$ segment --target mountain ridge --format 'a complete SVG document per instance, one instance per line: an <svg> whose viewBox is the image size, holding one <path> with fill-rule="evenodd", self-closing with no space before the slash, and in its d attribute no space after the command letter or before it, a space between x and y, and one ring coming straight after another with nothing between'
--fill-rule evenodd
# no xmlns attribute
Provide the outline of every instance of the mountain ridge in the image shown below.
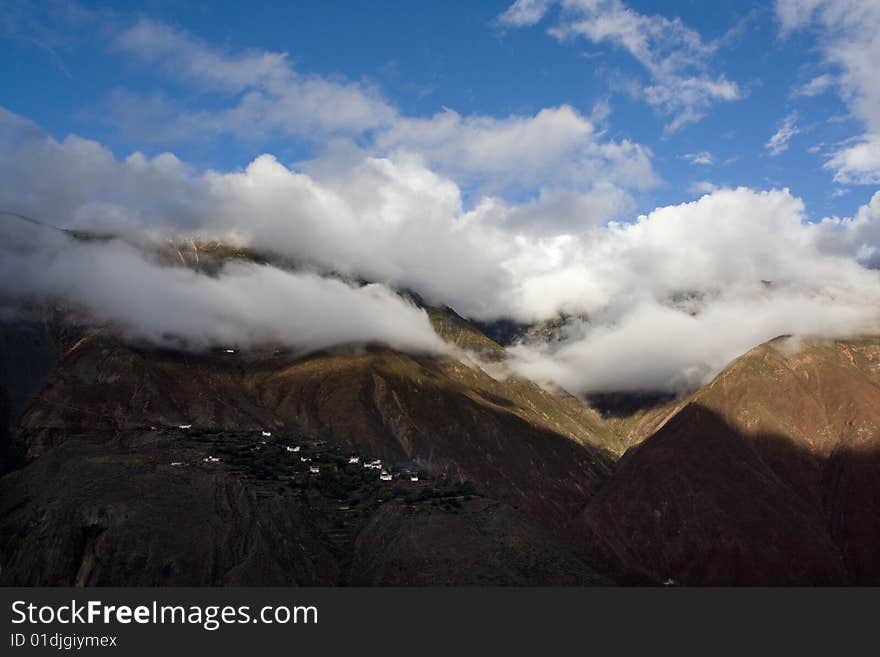
<svg viewBox="0 0 880 657"><path fill-rule="evenodd" d="M505 372L505 347L450 308L431 306L415 295L410 301L424 309L436 333L463 356L408 354L379 345L350 345L301 355L278 346L244 349L232 345L193 353L124 343L103 327L69 324L63 309L40 313L32 324L4 325L6 354L32 343L32 358L3 359L0 411L6 415L0 525L5 535L0 582L125 584L137 562L142 583L396 583L539 583L810 584L876 583L880 574L871 546L880 538L880 511L873 492L880 489L880 339L869 336L842 341L778 337L734 359L711 381L686 397L605 395L594 404ZM379 460L393 472L391 485L346 464L345 453ZM201 520L185 531L170 534L163 529L166 518L188 518L179 501ZM298 442L320 465L321 475L309 476L308 463L290 455L285 442ZM212 268L217 262L181 256L179 266ZM448 539L467 545L450 564ZM147 553L133 544L150 527ZM292 544L307 546L299 555L280 555ZM435 536L438 547L427 548L420 536ZM221 253L221 259L255 255Z"/></svg>

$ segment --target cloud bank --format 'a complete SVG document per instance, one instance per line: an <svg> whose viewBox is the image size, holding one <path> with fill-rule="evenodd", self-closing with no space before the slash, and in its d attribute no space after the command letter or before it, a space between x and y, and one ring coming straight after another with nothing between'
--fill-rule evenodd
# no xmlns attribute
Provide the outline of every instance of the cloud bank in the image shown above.
<svg viewBox="0 0 880 657"><path fill-rule="evenodd" d="M354 287L340 281L308 273L291 273L266 265L227 263L216 276L208 276L186 268L168 266L147 258L144 252L118 240L82 242L56 230L17 221L0 222L0 301L6 303L62 303L78 320L104 325L127 339L183 349L204 349L212 347L288 346L305 353L345 344L379 343L407 351L437 353L448 351L431 326L426 313L379 284Z"/></svg>
<svg viewBox="0 0 880 657"><path fill-rule="evenodd" d="M550 191L518 203L488 193L466 203L458 183L440 170L443 156L422 157L403 148L383 158L344 142L294 169L265 154L236 172L200 171L169 153L150 158L137 153L120 160L99 143L72 136L56 142L28 120L0 111L0 176L10 183L0 188L0 206L65 226L141 239L192 236L252 246L300 266L297 274L267 266L228 265L216 278L160 266L122 242L59 244L57 236L25 239L9 232L2 244L3 294L8 297L64 298L130 337L164 343L184 338L199 344L280 342L308 350L339 344L376 341L406 350L435 351L441 347L424 314L391 291L405 287L474 319L510 318L527 323L569 315L560 342L514 346L510 363L517 372L579 392L645 389L678 390L700 383L739 353L781 333L837 335L878 329L880 301L880 192L852 217L808 222L802 202L787 190L718 189L694 202L660 208L631 222L590 221L576 194ZM319 276L320 272L345 274L375 283L357 288ZM452 116L455 125L467 134L467 122ZM490 126L501 134L517 124Z"/></svg>

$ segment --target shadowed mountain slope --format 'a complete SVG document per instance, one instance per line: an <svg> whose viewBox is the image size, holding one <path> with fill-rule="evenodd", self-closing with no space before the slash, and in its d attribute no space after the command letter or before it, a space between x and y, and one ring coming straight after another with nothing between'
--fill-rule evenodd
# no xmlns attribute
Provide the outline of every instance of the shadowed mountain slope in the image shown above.
<svg viewBox="0 0 880 657"><path fill-rule="evenodd" d="M662 425L656 433L624 455L611 479L585 509L582 522L599 551L629 571L686 584L875 584L880 581L875 547L880 539L880 387L878 383L880 341L873 338L833 341L794 341L782 338L763 345L736 360Z"/></svg>
<svg viewBox="0 0 880 657"><path fill-rule="evenodd" d="M76 434L29 464L0 478L0 582L7 585L254 585L471 584L605 583L580 556L514 509L448 481L423 474L418 483L399 478L393 483L380 482L376 473L347 463L347 453L297 437L284 436L303 450L292 457L280 443L260 445L259 432L202 434L169 430ZM307 466L320 463L321 475L310 475ZM309 464L299 463L298 454L308 454ZM205 462L213 454L219 462Z"/></svg>

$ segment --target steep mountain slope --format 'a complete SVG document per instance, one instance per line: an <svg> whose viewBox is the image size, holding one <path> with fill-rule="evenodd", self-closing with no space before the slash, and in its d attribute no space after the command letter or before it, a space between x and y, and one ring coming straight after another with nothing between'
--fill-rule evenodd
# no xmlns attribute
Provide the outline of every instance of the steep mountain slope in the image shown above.
<svg viewBox="0 0 880 657"><path fill-rule="evenodd" d="M526 584L561 582L572 584L605 583L584 560L514 509L448 481L423 475L416 484L400 478L392 483L380 482L376 472L348 463L346 453L287 434L282 440L296 443L302 450L293 456L280 444L260 444L260 432L203 435L172 430L77 434L24 467L0 478L0 581L5 585L275 585L418 584L430 579L439 584L495 583ZM320 464L321 474L314 476L307 471L310 464ZM429 537L433 543L419 550L403 547L422 545ZM308 454L309 463L300 463L298 454Z"/></svg>
<svg viewBox="0 0 880 657"><path fill-rule="evenodd" d="M483 372L452 359L407 355L382 349L325 353L303 358L276 352L195 355L133 348L95 334L76 341L62 356L60 367L21 422L28 456L33 458L78 432L185 424L230 429L302 430L394 462L411 462L430 471L473 482L498 498L543 518L563 522L595 491L610 471L611 457L597 444L602 441L597 416L574 398L548 393L532 383L519 380L497 381Z"/></svg>
<svg viewBox="0 0 880 657"><path fill-rule="evenodd" d="M803 342L783 337L746 353L688 399L606 396L585 402L505 373L503 347L451 309L425 307L439 336L470 354L459 357L405 354L373 345L301 355L276 347L240 350L233 344L198 354L122 343L101 327L77 328L50 311L31 323L3 324L0 362L0 415L5 473L0 479L0 583L13 584L522 584L670 583L681 584L880 584L880 497L880 338ZM198 243L169 249L168 260L209 271L230 258L255 259L256 255ZM391 480L348 460L354 453L363 461L380 459Z"/></svg>
<svg viewBox="0 0 880 657"><path fill-rule="evenodd" d="M428 572L444 583L602 583L583 558L559 544L559 534L610 474L613 459L602 447L601 418L577 400L517 379L498 380L455 359L407 355L376 347L300 356L274 349L193 354L132 347L92 329L80 334L63 332L58 341L59 365L22 420L18 437L22 458L17 468L0 479L0 581L7 583L155 584L302 583L415 583ZM444 320L438 330L460 341L491 343L459 317L436 309L431 314ZM445 549L388 551L387 536L398 536L401 544L418 544L417 535L433 533L459 548L455 560ZM355 453L397 470L391 483L378 482L378 473L348 464L344 456ZM308 454L321 469L314 477L298 454ZM295 442L304 450L293 456L286 448ZM406 471L422 473L411 483Z"/></svg>
<svg viewBox="0 0 880 657"><path fill-rule="evenodd" d="M880 535L880 342L877 338L830 341L795 341L784 337L758 347L732 363L709 384L695 393L655 434L626 454L613 476L583 512L584 528L599 552L617 562L624 571L646 573L657 580L691 584L783 584L880 583L876 550Z"/></svg>

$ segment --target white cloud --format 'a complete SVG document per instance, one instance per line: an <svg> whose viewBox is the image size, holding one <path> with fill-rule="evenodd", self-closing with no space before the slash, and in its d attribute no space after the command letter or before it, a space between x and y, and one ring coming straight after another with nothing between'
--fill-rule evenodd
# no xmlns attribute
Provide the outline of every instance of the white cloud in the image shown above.
<svg viewBox="0 0 880 657"><path fill-rule="evenodd" d="M588 246L581 262L580 287L592 287L591 303L582 302L579 310L587 312L587 320L575 319L568 324L566 340L545 344L522 344L514 349L514 369L529 377L560 385L576 393L621 390L687 390L708 380L733 357L766 340L785 333L832 336L877 330L880 325L880 273L862 267L877 258L880 241L880 193L851 220L831 220L815 225L803 222L803 204L786 190L757 193L744 188L719 190L692 203L660 208L636 222L610 230ZM553 282L561 284L558 272Z"/></svg>
<svg viewBox="0 0 880 657"><path fill-rule="evenodd" d="M534 25L541 21L555 4L561 7L560 20L548 31L560 41L582 38L596 44L609 42L625 50L648 71L652 82L641 90L647 102L673 118L666 127L668 132L674 132L686 124L700 120L714 103L734 101L742 98L742 92L737 84L723 75L713 76L707 72L707 64L717 51L717 44L704 42L698 33L684 25L680 20L642 14L626 7L621 0L562 0L539 2L532 0L518 0L498 17L502 25L521 28Z"/></svg>
<svg viewBox="0 0 880 657"><path fill-rule="evenodd" d="M797 115L793 113L785 117L777 130L766 143L765 147L769 152L770 156L777 156L784 152L788 149L790 140L795 136L800 133L800 129L796 127Z"/></svg>
<svg viewBox="0 0 880 657"><path fill-rule="evenodd" d="M824 166L834 172L834 181L843 184L880 184L880 133L865 134L858 143L837 150Z"/></svg>
<svg viewBox="0 0 880 657"><path fill-rule="evenodd" d="M275 134L309 136L315 131L334 133L357 133L389 124L397 112L374 88L349 81L337 81L296 72L286 53L255 50L240 52L219 50L185 31L150 19L142 19L118 35L113 44L117 50L135 57L143 63L158 68L187 87L191 86L229 98L227 104L216 109L194 111L178 106L167 107L157 118L163 119L163 134L168 134L168 121L173 117L179 134L205 133L210 134L229 132L246 137L267 137ZM128 93L116 97L114 107L117 113L140 112L140 119L149 118L138 105L138 97Z"/></svg>
<svg viewBox="0 0 880 657"><path fill-rule="evenodd" d="M472 194L527 195L536 205L553 198L558 207L564 197L570 211L583 214L565 221L543 222L543 226L585 225L618 217L619 210L632 205L630 190L643 190L657 184L649 149L628 140L609 140L594 124L607 118L608 104L599 102L589 118L568 105L541 109L532 115L513 115L499 118L481 115L462 116L449 108L425 118L403 116L369 86L297 73L285 53L215 48L186 31L144 18L118 35L114 42L116 49L130 55L169 78L220 98L211 109L193 110L158 90L148 97L123 89L115 90L110 99L110 113L126 134L160 142L226 133L263 141L276 135L305 137L319 135L324 143L335 138L352 138L378 160L385 158L417 164L452 180Z"/></svg>
<svg viewBox="0 0 880 657"><path fill-rule="evenodd" d="M796 88L793 93L796 96L802 96L811 97L823 94L835 84L835 78L829 74L822 74L813 78L806 83Z"/></svg>
<svg viewBox="0 0 880 657"><path fill-rule="evenodd" d="M880 59L880 4L874 0L777 0L776 9L783 35L812 26L816 28L818 45L827 65L837 70L836 81L839 92L854 116L864 123L866 131L854 146L845 146L832 155L825 166L835 172L835 181L845 184L874 184L880 180L880 156L877 145L880 141L880 78L877 74L877 63Z"/></svg>
<svg viewBox="0 0 880 657"><path fill-rule="evenodd" d="M585 329L583 338L537 348L521 346L514 349L515 370L535 380L553 383L575 392L590 393L613 391L688 391L707 382L734 358L760 343L793 330L804 335L845 335L862 327L877 327L876 317L861 303L848 304L829 297L812 297L784 292L761 298L738 299L718 298L695 314L649 300L639 305L615 323Z"/></svg>
<svg viewBox="0 0 880 657"><path fill-rule="evenodd" d="M683 157L692 164L707 166L714 164L715 160L714 156L710 152L702 151L703 152L685 154Z"/></svg>
<svg viewBox="0 0 880 657"><path fill-rule="evenodd" d="M626 200L611 183L583 192L548 187L537 197L519 204L484 195L466 209L457 183L426 165L425 158L401 151L379 158L342 143L296 170L267 155L260 156L242 170L200 172L168 153L151 159L137 153L120 161L98 143L74 137L55 142L31 123L7 112L0 117L0 206L57 223L133 236L200 235L269 250L299 265L300 271L332 271L415 292L476 319L547 320L561 311L588 322L573 321L562 344L517 349L513 364L536 378L548 378L575 391L652 386L675 388L702 380L736 352L779 333L844 332L870 325L880 309L880 272L873 270L880 238L880 194L852 218L806 223L802 202L785 190L717 189L690 203L659 208L631 223L603 223L604 214L623 211ZM156 267L122 246L76 250L76 258L53 258L37 250L33 258L7 238L2 259L7 296L29 288L42 295L62 295L133 336L160 341L169 339L161 330L193 340L255 341L276 339L310 349L345 340L375 340L407 349L431 348L421 315L384 288L351 288L304 273L291 274L268 268L229 268L217 279ZM289 298L315 318L296 318L285 304ZM144 286L143 311L123 305L138 302L138 286ZM191 306L211 327L187 315ZM230 305L228 319L216 319ZM342 311L352 304L351 320Z"/></svg>
<svg viewBox="0 0 880 657"><path fill-rule="evenodd" d="M517 1L506 9L499 18L499 22L503 25L515 27L529 27L534 25L541 20L553 4L553 0L515 0Z"/></svg>
<svg viewBox="0 0 880 657"><path fill-rule="evenodd" d="M817 227L817 241L823 250L827 252L854 257L865 266L880 270L880 192L876 192L868 204L861 207L853 218L826 218Z"/></svg>
<svg viewBox="0 0 880 657"><path fill-rule="evenodd" d="M580 235L605 224L609 217L625 215L633 210L634 205L629 195L613 184L598 184L590 192L580 193L565 189L548 187L543 188L537 198L518 204L508 203L496 197L483 197L473 210L466 215L477 225L487 228L493 228L508 234L515 234L548 240L554 236Z"/></svg>
<svg viewBox="0 0 880 657"><path fill-rule="evenodd" d="M696 181L689 186L689 191L701 195L706 194L710 194L721 188L720 186L710 181L705 180L703 181Z"/></svg>
<svg viewBox="0 0 880 657"><path fill-rule="evenodd" d="M51 303L63 300L77 316L111 327L130 340L142 340L158 345L199 349L219 345L285 345L305 353L339 345L380 343L408 351L441 353L448 350L433 330L426 314L381 285L354 287L309 273L291 273L265 265L227 264L215 277L148 261L142 252L118 241L82 243L54 230L8 221L0 223L3 247L0 262L0 298L4 303L38 301Z"/></svg>
<svg viewBox="0 0 880 657"><path fill-rule="evenodd" d="M514 184L528 188L549 183L580 188L590 182L611 183L644 190L656 183L649 150L628 140L616 141L604 140L591 121L571 107L544 108L533 116L512 116L501 119L484 116L463 117L449 109L429 118L402 118L377 136L376 147L381 152L405 152L421 156L426 164L457 179L479 183L491 190Z"/></svg>

